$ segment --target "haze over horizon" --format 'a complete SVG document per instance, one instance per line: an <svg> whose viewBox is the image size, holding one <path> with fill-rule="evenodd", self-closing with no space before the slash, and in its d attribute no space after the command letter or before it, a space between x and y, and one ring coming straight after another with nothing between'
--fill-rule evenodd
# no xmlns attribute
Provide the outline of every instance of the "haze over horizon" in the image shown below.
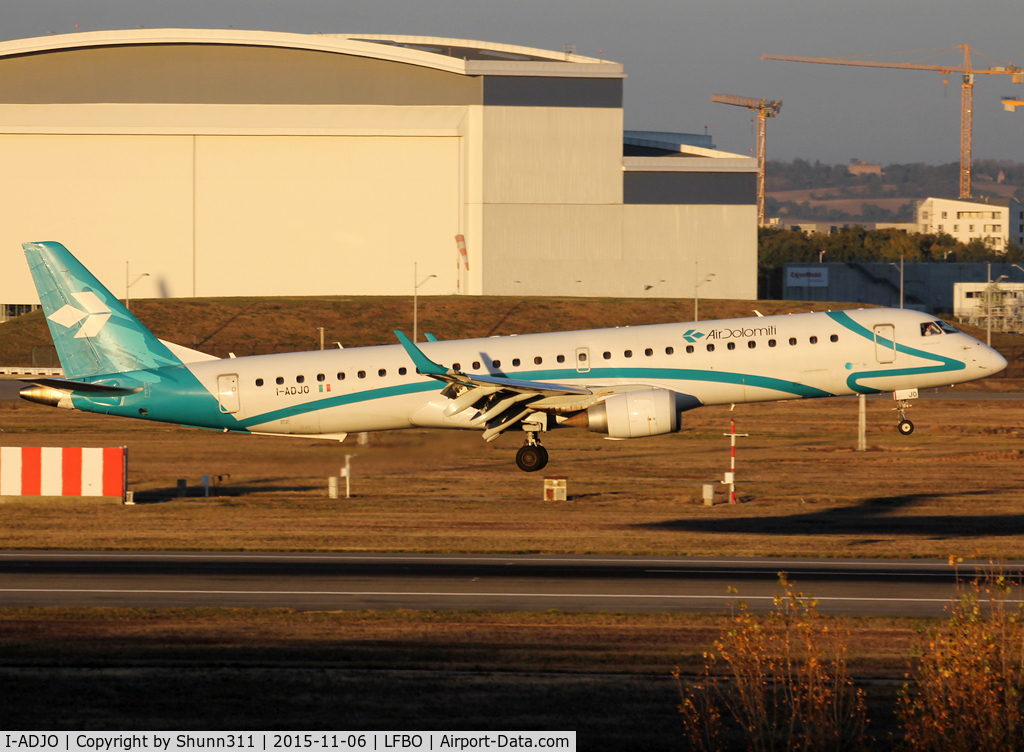
<svg viewBox="0 0 1024 752"><path fill-rule="evenodd" d="M961 64L958 50L935 58L935 52L893 57L886 54L906 50L933 50L968 43L1001 66L1018 54L1021 6L1008 0L983 0L968 4L944 0L906 0L896 5L880 0L865 0L857 5L812 3L807 0L726 0L713 4L642 0L633 3L575 0L554 4L528 0L505 4L490 0L440 0L431 3L391 0L355 5L329 0L178 0L8 0L0 12L0 40L122 28L234 28L309 33L390 33L474 39L562 51L571 43L579 54L621 61L625 69L625 128L703 133L706 125L719 150L754 154L750 111L709 101L713 92L784 100L780 116L768 123L767 158L786 161L796 158L838 164L856 158L879 164L922 162L939 164L959 161L960 81L956 74L833 66L760 60L762 54L847 58L886 55L885 61ZM1009 76L979 76L974 91L973 159L1023 160L1024 112L1004 112L999 98L1010 94L1024 98L1024 86L1011 84ZM975 67L989 67L986 60L972 55Z"/></svg>

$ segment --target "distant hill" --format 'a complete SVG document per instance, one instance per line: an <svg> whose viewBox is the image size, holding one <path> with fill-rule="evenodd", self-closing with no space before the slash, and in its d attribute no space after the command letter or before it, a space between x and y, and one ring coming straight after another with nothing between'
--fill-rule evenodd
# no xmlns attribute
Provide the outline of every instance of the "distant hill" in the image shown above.
<svg viewBox="0 0 1024 752"><path fill-rule="evenodd" d="M845 164L832 165L798 159L791 162L769 161L766 167L766 216L780 218L785 222L807 221L864 222L914 222L916 201L931 196L955 198L959 195L959 164L928 165L920 163L887 165L881 168L881 174L853 174ZM972 167L972 193L980 197L1015 197L1024 202L1024 164L1006 161L978 160Z"/></svg>

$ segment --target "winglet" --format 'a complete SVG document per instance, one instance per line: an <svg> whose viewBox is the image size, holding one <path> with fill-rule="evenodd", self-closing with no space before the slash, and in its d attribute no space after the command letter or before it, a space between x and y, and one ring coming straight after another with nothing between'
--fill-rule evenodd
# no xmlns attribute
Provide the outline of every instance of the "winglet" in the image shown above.
<svg viewBox="0 0 1024 752"><path fill-rule="evenodd" d="M417 346L400 330L392 330L410 357L421 374L437 376L445 376L449 373L447 369L427 358Z"/></svg>

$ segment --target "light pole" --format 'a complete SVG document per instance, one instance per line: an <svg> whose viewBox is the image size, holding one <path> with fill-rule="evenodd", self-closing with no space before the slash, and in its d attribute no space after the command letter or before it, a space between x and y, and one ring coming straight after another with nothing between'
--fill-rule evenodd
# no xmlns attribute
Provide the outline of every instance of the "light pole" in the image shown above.
<svg viewBox="0 0 1024 752"><path fill-rule="evenodd" d="M992 302L993 294L998 288L999 281L1009 278L1005 275L1000 275L995 281L991 281L991 264L988 264L988 272L989 282L987 286L986 297L987 346L991 346L991 334Z"/></svg>
<svg viewBox="0 0 1024 752"><path fill-rule="evenodd" d="M436 275L432 274L420 281L418 277L418 264L414 261L414 334L413 341L417 342L418 324L418 288L431 279L436 277Z"/></svg>
<svg viewBox="0 0 1024 752"><path fill-rule="evenodd" d="M127 310L130 310L130 287L136 283L144 277L150 276L149 273L141 273L134 281L129 282L129 270L130 262L126 261L126 289L125 306Z"/></svg>
<svg viewBox="0 0 1024 752"><path fill-rule="evenodd" d="M904 259L901 255L900 265L897 267L896 263L890 262L890 266L892 266L899 269L900 275L900 309L904 309Z"/></svg>
<svg viewBox="0 0 1024 752"><path fill-rule="evenodd" d="M699 311L698 307L699 295L699 288L703 283L712 281L715 276L715 273L710 273L704 277L704 279L699 279L698 262L695 261L695 282L694 305L694 322L699 321Z"/></svg>

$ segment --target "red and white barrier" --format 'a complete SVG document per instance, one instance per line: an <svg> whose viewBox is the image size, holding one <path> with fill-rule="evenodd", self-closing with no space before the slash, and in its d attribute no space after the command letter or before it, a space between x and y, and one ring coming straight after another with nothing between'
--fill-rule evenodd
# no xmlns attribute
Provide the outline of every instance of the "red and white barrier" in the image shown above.
<svg viewBox="0 0 1024 752"><path fill-rule="evenodd" d="M0 496L107 496L124 498L127 484L127 447L97 448L67 447L0 447Z"/></svg>

